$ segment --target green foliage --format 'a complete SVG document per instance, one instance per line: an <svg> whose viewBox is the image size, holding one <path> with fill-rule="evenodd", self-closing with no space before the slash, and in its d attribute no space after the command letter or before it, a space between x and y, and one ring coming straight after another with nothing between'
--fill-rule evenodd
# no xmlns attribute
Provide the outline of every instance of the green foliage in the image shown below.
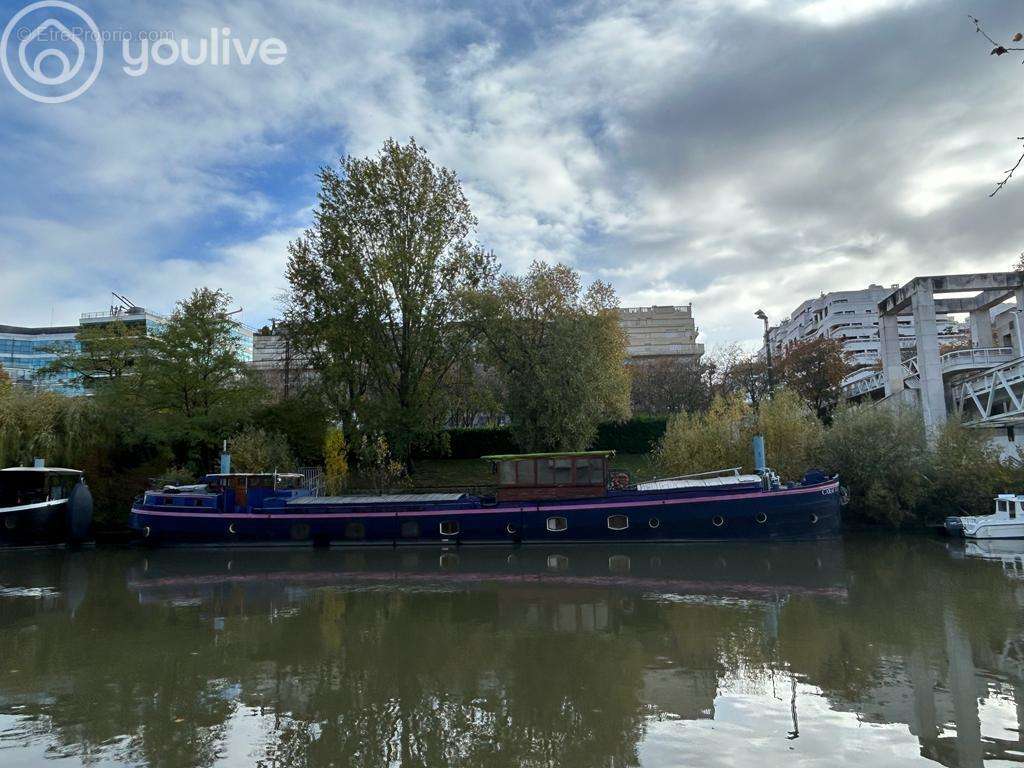
<svg viewBox="0 0 1024 768"><path fill-rule="evenodd" d="M623 422L604 422L598 426L597 436L590 447L594 449L613 450L620 453L633 454L646 454L656 449L667 429L668 417L638 416Z"/></svg>
<svg viewBox="0 0 1024 768"><path fill-rule="evenodd" d="M434 165L413 139L406 146L389 139L375 158L345 157L337 170L325 167L320 173L321 190L312 228L290 246L288 276L291 288L287 320L291 336L321 376L325 389L349 436L355 435L355 425L384 433L397 456L407 460L416 445L433 440L443 427L446 411L444 383L455 363L467 356L474 341L466 297L490 281L495 268L494 258L471 240L476 221L454 172Z"/></svg>
<svg viewBox="0 0 1024 768"><path fill-rule="evenodd" d="M506 428L495 427L493 428L470 428L464 429L454 428L446 431L449 444L448 456L454 459L469 459L478 458L483 455L507 453L513 453L518 449L510 431Z"/></svg>
<svg viewBox="0 0 1024 768"><path fill-rule="evenodd" d="M254 410L266 396L242 359L233 321L227 313L231 298L222 291L204 288L194 291L189 298L178 303L164 330L150 339L147 354L136 362L139 377L131 377L130 391L146 415L146 422L158 440L171 446L177 464L190 466L198 474L208 470L214 463L221 440L251 419Z"/></svg>
<svg viewBox="0 0 1024 768"><path fill-rule="evenodd" d="M327 429L323 446L326 486L326 490L329 495L339 494L346 486L349 476L348 453L344 434L341 428L335 426Z"/></svg>
<svg viewBox="0 0 1024 768"><path fill-rule="evenodd" d="M324 461L324 447L330 421L327 406L317 389L300 390L291 396L265 405L253 414L252 421L270 432L284 436L297 462L303 466L321 466Z"/></svg>
<svg viewBox="0 0 1024 768"><path fill-rule="evenodd" d="M656 452L656 462L661 473L675 475L735 467L753 468L752 439L757 433L764 436L768 454L768 464L785 479L799 479L815 462L824 432L821 424L799 396L787 389L777 391L756 410L739 393L716 397L706 413L680 414L670 420L665 434Z"/></svg>
<svg viewBox="0 0 1024 768"><path fill-rule="evenodd" d="M910 521L919 504L927 497L931 463L921 414L913 409L897 409L871 405L863 405L841 409L836 412L820 454L826 470L839 473L843 485L849 488L851 496L848 517L897 525Z"/></svg>
<svg viewBox="0 0 1024 768"><path fill-rule="evenodd" d="M932 455L927 498L918 513L924 522L938 523L950 514L977 515L991 513L994 497L1000 493L1024 493L1024 468L1019 461L1004 462L1000 460L1000 450L989 442L984 434L966 427L951 419L938 435Z"/></svg>
<svg viewBox="0 0 1024 768"><path fill-rule="evenodd" d="M385 436L381 434L364 434L360 438L357 448L358 465L360 479L372 489L378 493L382 493L397 486L406 474L404 464L394 459L391 452Z"/></svg>
<svg viewBox="0 0 1024 768"><path fill-rule="evenodd" d="M297 465L285 437L277 433L269 433L260 427L250 426L228 439L228 446L232 462L232 471L258 473L277 471L283 472L296 470Z"/></svg>
<svg viewBox="0 0 1024 768"><path fill-rule="evenodd" d="M112 322L82 325L76 335L77 345L60 345L52 349L57 355L55 360L38 371L37 377L43 379L54 376L65 378L91 389L132 372L137 360L146 355L149 338L136 326L131 326L120 320Z"/></svg>
<svg viewBox="0 0 1024 768"><path fill-rule="evenodd" d="M629 416L629 375L625 368L626 336L619 323L616 295L610 287L597 281L584 291L579 273L564 265L551 267L536 261L525 277L503 276L494 289L483 293L480 298L486 360L496 372L505 394L505 411L511 420L511 434L521 450L582 450L593 441L601 421L625 419Z"/></svg>

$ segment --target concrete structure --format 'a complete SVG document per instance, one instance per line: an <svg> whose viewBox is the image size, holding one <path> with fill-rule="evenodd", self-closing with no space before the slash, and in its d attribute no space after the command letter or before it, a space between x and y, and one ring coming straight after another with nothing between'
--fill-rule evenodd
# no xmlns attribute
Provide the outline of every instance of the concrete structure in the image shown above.
<svg viewBox="0 0 1024 768"><path fill-rule="evenodd" d="M661 306L620 308L620 323L628 337L627 359L636 362L661 359L678 359L688 364L697 364L704 352L704 345L697 342L698 331L692 313L692 305L679 306Z"/></svg>
<svg viewBox="0 0 1024 768"><path fill-rule="evenodd" d="M923 414L926 427L931 434L945 422L948 414L945 386L965 378L978 377L976 372L1002 366L1024 355L1024 347L1008 348L992 347L994 337L990 311L1012 297L1015 302L1011 317L1019 324L1019 314L1024 308L1024 273L1011 272L918 277L892 292L878 304L885 398L905 398L906 389L914 390ZM947 317L952 314L966 314L970 318L971 348L940 356L939 317ZM910 360L902 360L899 324L901 316L913 315L916 334L915 346L916 356ZM951 355L963 361L958 367Z"/></svg>
<svg viewBox="0 0 1024 768"><path fill-rule="evenodd" d="M257 371L267 386L276 394L287 397L298 389L316 379L316 375L304 357L296 352L284 329L275 324L268 328L262 329L253 336L252 368Z"/></svg>
<svg viewBox="0 0 1024 768"><path fill-rule="evenodd" d="M872 367L877 367L881 359L878 306L897 286L886 288L874 284L865 289L822 293L819 297L805 301L777 326L770 328L768 338L772 353L777 359L785 354L786 349L796 343L816 338L840 339L847 354L849 363L857 369L846 381L851 384L866 375ZM961 338L966 329L944 313L936 317L938 335L943 344L953 344ZM900 350L909 352L916 344L914 317L896 317L896 327L900 341Z"/></svg>

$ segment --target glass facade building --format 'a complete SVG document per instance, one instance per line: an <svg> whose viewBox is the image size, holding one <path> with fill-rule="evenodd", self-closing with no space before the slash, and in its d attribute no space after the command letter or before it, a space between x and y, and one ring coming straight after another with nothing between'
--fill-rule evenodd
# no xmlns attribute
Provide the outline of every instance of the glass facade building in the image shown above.
<svg viewBox="0 0 1024 768"><path fill-rule="evenodd" d="M79 347L76 335L82 327L122 322L144 335L158 335L166 328L167 318L140 307L112 307L105 311L85 313L80 316L79 325L36 328L0 325L0 364L15 384L67 394L84 394L84 389L72 377L65 375L40 375L39 371L57 359L58 355ZM251 363L253 358L253 330L236 321L233 333L239 347L239 355L244 362Z"/></svg>

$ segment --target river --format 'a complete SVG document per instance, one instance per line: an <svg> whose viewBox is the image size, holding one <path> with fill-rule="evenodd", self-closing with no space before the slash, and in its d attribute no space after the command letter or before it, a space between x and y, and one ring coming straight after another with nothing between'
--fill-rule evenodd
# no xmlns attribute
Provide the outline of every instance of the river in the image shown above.
<svg viewBox="0 0 1024 768"><path fill-rule="evenodd" d="M364 551L234 550L0 551L0 764L7 768L55 763L62 766L605 766L982 766L1024 762L1024 541L983 548L924 537L867 536L810 544Z"/></svg>

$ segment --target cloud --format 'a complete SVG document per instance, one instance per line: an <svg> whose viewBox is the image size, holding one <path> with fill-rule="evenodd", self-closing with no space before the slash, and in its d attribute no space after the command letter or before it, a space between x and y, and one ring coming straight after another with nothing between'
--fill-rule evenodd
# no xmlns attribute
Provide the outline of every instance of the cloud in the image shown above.
<svg viewBox="0 0 1024 768"><path fill-rule="evenodd" d="M195 285L219 285L234 294L252 325L275 314L287 242L308 223L317 167L346 152L372 154L386 137L416 136L435 160L458 171L480 222L479 237L509 269L523 269L532 259L561 260L615 285L625 303L689 303L709 343L758 338L757 307L778 318L821 291L903 282L916 274L1008 268L1024 245L1021 180L990 200L986 194L1015 156L1020 94L1020 68L989 57L956 1L877 0L856 4L817 0L594 1L566 6L537 2L501 5L304 1L224 4L200 0L185 7L144 2L104 4L100 27L173 30L179 38L227 24L240 38L278 36L288 44L288 59L279 67L167 67L131 79L109 65L89 93L68 105L38 105L0 86L0 151L7 177L19 180L0 192L0 322L21 323L64 321L106 302L107 290L125 292L141 303L166 309ZM1013 26L1009 4L990 4L986 25L996 36Z"/></svg>

